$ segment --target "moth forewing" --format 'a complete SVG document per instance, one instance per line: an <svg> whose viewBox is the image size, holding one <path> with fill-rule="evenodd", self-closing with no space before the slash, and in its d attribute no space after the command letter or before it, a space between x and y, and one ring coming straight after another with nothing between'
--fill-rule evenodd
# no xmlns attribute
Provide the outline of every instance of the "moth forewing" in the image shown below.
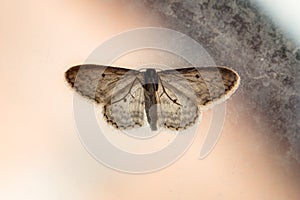
<svg viewBox="0 0 300 200"><path fill-rule="evenodd" d="M187 82L192 87L191 91L195 94L198 105L202 110L210 108L213 105L225 101L230 95L234 93L239 84L240 78L236 72L226 67L192 67L188 68L183 68L172 70L166 70L161 72L160 75L166 79L168 79L169 85L177 85L183 82ZM178 75L180 72L181 76Z"/></svg>
<svg viewBox="0 0 300 200"><path fill-rule="evenodd" d="M221 66L217 66L219 67L208 67L207 72L204 67L197 70L203 75L206 85L209 89L208 89L211 100L206 103L207 104L201 105L200 106L201 110L206 110L211 108L215 105L219 104L225 101L235 92L238 87L240 83L240 78L238 74L233 70L227 67Z"/></svg>

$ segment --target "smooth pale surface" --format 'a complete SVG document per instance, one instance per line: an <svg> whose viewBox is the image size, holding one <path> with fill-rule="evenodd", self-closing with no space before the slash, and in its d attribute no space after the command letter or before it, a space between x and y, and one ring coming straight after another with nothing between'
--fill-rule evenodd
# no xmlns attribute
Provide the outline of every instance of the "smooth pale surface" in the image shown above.
<svg viewBox="0 0 300 200"><path fill-rule="evenodd" d="M282 28L284 30L294 38L298 43L299 45L300 41L299 39L300 33L300 28L298 25L300 18L300 14L299 10L300 6L300 2L297 0L287 0L283 1L279 0L255 0L263 9L266 13L272 16L279 24Z"/></svg>
<svg viewBox="0 0 300 200"><path fill-rule="evenodd" d="M167 168L152 174L137 175L123 174L102 166L85 151L76 133L73 117L72 98L73 93L67 86L63 74L72 65L83 63L91 51L108 38L122 31L137 27L160 25L154 16L149 16L140 5L128 1L121 3L110 1L52 1L48 0L40 1L29 0L25 2L20 1L0 2L1 38L0 80L1 100L1 136L0 155L1 159L0 172L0 199L10 200L25 199L70 199L74 200L93 199L211 199L300 199L299 185L293 178L293 169L286 166L279 166L277 160L282 157L269 149L272 143L263 137L263 133L255 132L255 126L259 126L259 122L250 121L247 117L256 113L241 113L236 105L244 103L237 96L228 102L228 113L221 138L212 153L205 160L198 160L199 152L210 117L209 110L203 116L197 139L189 150L178 162Z"/></svg>

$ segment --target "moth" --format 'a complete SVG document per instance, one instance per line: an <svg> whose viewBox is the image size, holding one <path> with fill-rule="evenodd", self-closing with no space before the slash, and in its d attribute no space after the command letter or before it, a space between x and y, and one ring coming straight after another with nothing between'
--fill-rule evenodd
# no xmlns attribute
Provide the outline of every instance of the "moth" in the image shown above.
<svg viewBox="0 0 300 200"><path fill-rule="evenodd" d="M186 129L195 124L202 111L217 103L221 103L231 96L239 86L240 78L238 74L233 70L223 66L213 67L193 67L165 70L157 70L152 68L148 68L143 70L136 70L118 67L106 66L90 64L85 64L72 67L65 72L65 77L70 86L78 93L82 96L102 106L104 119L111 125L118 129L125 130L144 126L148 123L153 132L161 128L171 129L176 131Z"/></svg>

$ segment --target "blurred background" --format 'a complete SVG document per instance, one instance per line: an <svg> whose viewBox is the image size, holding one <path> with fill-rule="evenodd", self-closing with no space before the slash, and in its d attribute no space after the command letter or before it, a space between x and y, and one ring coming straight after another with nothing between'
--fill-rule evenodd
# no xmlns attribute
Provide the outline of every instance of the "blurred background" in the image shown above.
<svg viewBox="0 0 300 200"><path fill-rule="evenodd" d="M299 199L300 128L299 117L299 66L300 60L298 14L299 3L293 0L279 1L250 1L246 0L210 1L155 1L151 0L139 1L130 0L126 1L103 0L99 1L67 0L28 0L24 1L4 1L0 2L1 42L0 77L1 99L0 192L0 199L10 200L25 199L71 199L75 200L88 199L252 199ZM155 173L136 175L121 173L105 167L91 157L82 145L77 134L74 121L72 99L73 93L68 87L64 79L64 72L71 66L83 63L90 53L103 42L122 31L146 26L158 26L170 28L185 33L203 45L218 65L229 66L238 71L242 78L242 82L238 92L227 102L227 115L221 137L211 154L203 160L198 159L200 147L205 135L205 124L209 123L210 110L204 113L198 135L191 147L182 158L172 165ZM122 64L122 58L117 65L130 67L130 60Z"/></svg>

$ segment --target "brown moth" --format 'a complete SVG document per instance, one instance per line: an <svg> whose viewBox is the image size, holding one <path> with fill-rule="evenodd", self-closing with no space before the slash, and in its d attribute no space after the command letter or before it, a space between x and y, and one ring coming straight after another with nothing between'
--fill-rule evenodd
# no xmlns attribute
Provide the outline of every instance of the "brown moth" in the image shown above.
<svg viewBox="0 0 300 200"><path fill-rule="evenodd" d="M65 78L73 89L81 95L103 106L103 115L107 122L116 128L121 129L129 129L137 127L141 127L148 123L152 131L158 130L158 127L174 130L180 130L185 129L195 124L202 111L217 103L221 103L231 96L239 86L240 78L238 74L233 70L226 67L194 67L165 70L158 70L150 68L143 70L136 70L117 67L87 64L72 67L65 72Z"/></svg>

